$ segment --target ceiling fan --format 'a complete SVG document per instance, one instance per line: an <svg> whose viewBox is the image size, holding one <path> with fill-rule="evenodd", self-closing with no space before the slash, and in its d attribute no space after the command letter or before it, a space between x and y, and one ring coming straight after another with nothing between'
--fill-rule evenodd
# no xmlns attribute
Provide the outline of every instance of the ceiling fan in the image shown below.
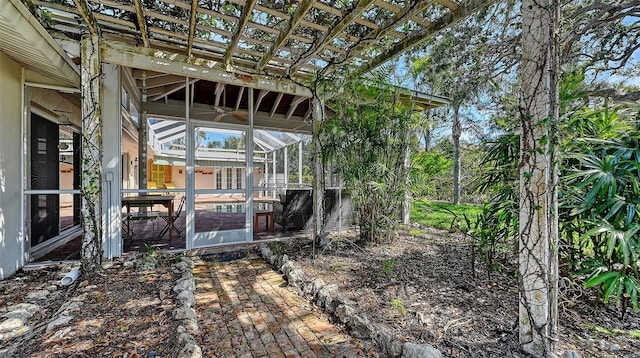
<svg viewBox="0 0 640 358"><path fill-rule="evenodd" d="M212 113L216 115L213 119L214 122L218 122L222 120L226 116L230 116L240 122L246 123L248 119L242 116L248 115L248 110L236 110L222 107L218 107L212 106L212 111L197 111L197 114L207 114Z"/></svg>

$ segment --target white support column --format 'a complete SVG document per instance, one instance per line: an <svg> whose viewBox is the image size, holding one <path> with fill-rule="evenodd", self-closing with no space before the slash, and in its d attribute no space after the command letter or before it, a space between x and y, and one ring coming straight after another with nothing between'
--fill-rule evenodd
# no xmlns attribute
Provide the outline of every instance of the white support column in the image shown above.
<svg viewBox="0 0 640 358"><path fill-rule="evenodd" d="M272 171L274 183L274 197L276 193L277 195L277 173L276 166L277 168L276 161L276 150L273 150L272 155Z"/></svg>
<svg viewBox="0 0 640 358"><path fill-rule="evenodd" d="M102 212L102 189L103 185L102 160L103 153L102 132L102 78L100 53L98 45L98 36L85 35L82 39L81 70L81 96L82 118L82 180L81 191L82 199L83 239L81 251L82 268L83 272L93 272L101 270L103 251L102 243L104 230Z"/></svg>
<svg viewBox="0 0 640 358"><path fill-rule="evenodd" d="M185 101L185 120L186 152L186 203L186 249L189 250L193 248L193 240L195 233L195 179L194 174L195 140L190 118L189 106L187 101ZM189 80L188 76L185 80L186 98L189 97Z"/></svg>
<svg viewBox="0 0 640 358"><path fill-rule="evenodd" d="M288 160L288 148L286 145L284 148L284 156L283 154L284 160L283 164L284 166L284 178L285 188L287 188L289 183L289 179Z"/></svg>
<svg viewBox="0 0 640 358"><path fill-rule="evenodd" d="M246 189L246 241L249 242L253 241L253 224L254 226L253 217L253 208L254 172L253 151L254 146L253 137L254 101L254 89L250 88L248 90L248 129L245 137L246 142L245 148L247 148L245 152L246 166L246 178L247 182Z"/></svg>
<svg viewBox="0 0 640 358"><path fill-rule="evenodd" d="M103 159L104 183L102 196L103 200L103 209L105 221L105 227L103 247L105 257L109 259L120 256L122 252L121 239L122 222L121 215L121 200L120 193L122 184L121 161L121 116L120 109L121 83L120 70L117 65L103 64L103 95L102 99L103 117L103 124L102 136L110 139L103 142Z"/></svg>
<svg viewBox="0 0 640 358"><path fill-rule="evenodd" d="M148 119L146 77L146 71L142 71L141 106L141 111L139 120L138 139L138 189L147 189L148 173L147 165L148 161L147 144ZM188 87L187 92L188 94Z"/></svg>
<svg viewBox="0 0 640 358"><path fill-rule="evenodd" d="M269 168L268 157L268 153L265 152L264 155L264 164L265 162L264 171L264 181L265 185L264 186L268 188L269 186ZM268 196L269 190L267 189L265 189L265 196Z"/></svg>
<svg viewBox="0 0 640 358"><path fill-rule="evenodd" d="M302 153L303 147L301 139L298 143L298 182L299 186L302 186L303 180L303 155Z"/></svg>

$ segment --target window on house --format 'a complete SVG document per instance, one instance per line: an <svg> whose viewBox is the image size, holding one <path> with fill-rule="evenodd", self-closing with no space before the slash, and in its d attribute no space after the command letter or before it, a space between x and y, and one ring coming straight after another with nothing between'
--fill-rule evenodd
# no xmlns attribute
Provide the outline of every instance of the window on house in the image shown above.
<svg viewBox="0 0 640 358"><path fill-rule="evenodd" d="M226 189L232 189L233 178L232 177L232 168L226 168L225 175L226 173Z"/></svg>
<svg viewBox="0 0 640 358"><path fill-rule="evenodd" d="M243 172L242 168L236 168L236 188L239 189L243 189L243 185L244 179Z"/></svg>
<svg viewBox="0 0 640 358"><path fill-rule="evenodd" d="M222 170L220 169L216 169L216 189L222 190Z"/></svg>

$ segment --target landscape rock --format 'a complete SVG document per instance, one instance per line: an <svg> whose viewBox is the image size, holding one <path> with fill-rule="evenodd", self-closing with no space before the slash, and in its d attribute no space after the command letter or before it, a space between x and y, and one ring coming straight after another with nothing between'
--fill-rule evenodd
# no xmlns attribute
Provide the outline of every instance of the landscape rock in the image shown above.
<svg viewBox="0 0 640 358"><path fill-rule="evenodd" d="M46 331L48 332L57 327L68 323L74 318L71 316L61 316L59 317L48 324L47 327Z"/></svg>
<svg viewBox="0 0 640 358"><path fill-rule="evenodd" d="M24 321L22 319L18 318L9 318L0 323L0 332L5 332L15 330L23 326L24 325Z"/></svg>
<svg viewBox="0 0 640 358"><path fill-rule="evenodd" d="M172 266L179 272L187 271L189 269L187 264L185 261L181 261L177 263Z"/></svg>
<svg viewBox="0 0 640 358"><path fill-rule="evenodd" d="M16 318L21 320L25 322L30 318L34 315L33 314L24 309L17 309L19 310L14 310L4 314L3 317L6 318Z"/></svg>
<svg viewBox="0 0 640 358"><path fill-rule="evenodd" d="M581 358L580 354L572 350L568 350L563 353L562 358Z"/></svg>
<svg viewBox="0 0 640 358"><path fill-rule="evenodd" d="M193 293L190 291L186 290L179 293L177 297L178 302L183 305L190 307L194 307L196 302L195 303L195 298Z"/></svg>
<svg viewBox="0 0 640 358"><path fill-rule="evenodd" d="M280 269L284 274L288 276L290 272L296 268L294 263L292 261L288 261L282 265Z"/></svg>
<svg viewBox="0 0 640 358"><path fill-rule="evenodd" d="M303 270L296 268L289 272L288 277L288 282L294 286L298 286L304 282L305 280L305 275Z"/></svg>
<svg viewBox="0 0 640 358"><path fill-rule="evenodd" d="M194 309L188 306L184 305L175 310L174 313L174 317L179 320L191 320L196 321L196 314Z"/></svg>
<svg viewBox="0 0 640 358"><path fill-rule="evenodd" d="M339 288L337 284L331 284L323 287L319 290L316 296L316 303L321 307L328 309L332 306L332 302L337 294ZM328 313L334 313L333 312Z"/></svg>
<svg viewBox="0 0 640 358"><path fill-rule="evenodd" d="M347 324L351 330L351 335L356 338L363 338L367 339L371 338L372 330L373 327L370 321L366 317L359 315L353 315L351 319Z"/></svg>
<svg viewBox="0 0 640 358"><path fill-rule="evenodd" d="M178 358L200 358L202 357L202 353L201 349L197 344L189 343L178 353Z"/></svg>
<svg viewBox="0 0 640 358"><path fill-rule="evenodd" d="M84 303L81 301L68 301L70 302L65 302L60 308L58 311L59 314L68 316L71 313L79 311Z"/></svg>
<svg viewBox="0 0 640 358"><path fill-rule="evenodd" d="M441 352L432 346L428 344L417 344L406 342L403 347L403 358L442 358Z"/></svg>
<svg viewBox="0 0 640 358"><path fill-rule="evenodd" d="M194 264L193 260L188 257L184 256L183 256L181 260L181 262L184 262L190 270L194 268Z"/></svg>
<svg viewBox="0 0 640 358"><path fill-rule="evenodd" d="M600 341L599 345L602 350L609 351L618 351L620 350L620 346L616 344L609 343L608 341L604 340L600 340Z"/></svg>
<svg viewBox="0 0 640 358"><path fill-rule="evenodd" d="M7 307L7 311L25 310L32 314L36 312L41 309L41 306L36 304L30 303L21 303Z"/></svg>
<svg viewBox="0 0 640 358"><path fill-rule="evenodd" d="M28 294L27 293L26 299L29 300L46 300L50 293L50 291L46 290L39 290L37 291L33 291Z"/></svg>
<svg viewBox="0 0 640 358"><path fill-rule="evenodd" d="M184 291L193 291L195 290L195 286L193 280L189 278L183 277L177 282L173 289L174 292L179 294L180 293Z"/></svg>
<svg viewBox="0 0 640 358"><path fill-rule="evenodd" d="M380 327L374 326L372 330L372 335L374 340L378 343L380 347L383 347L387 354L392 357L398 357L402 355L403 351L403 345L398 340L394 339L392 335L388 332L384 330Z"/></svg>
<svg viewBox="0 0 640 358"><path fill-rule="evenodd" d="M313 296L315 296L320 289L327 284L321 279L314 279L310 281L305 283L302 288L304 293Z"/></svg>
<svg viewBox="0 0 640 358"><path fill-rule="evenodd" d="M344 304L339 304L341 305L338 305L335 311L335 315L341 323L345 324L350 321L353 316L355 315L356 311L352 306Z"/></svg>

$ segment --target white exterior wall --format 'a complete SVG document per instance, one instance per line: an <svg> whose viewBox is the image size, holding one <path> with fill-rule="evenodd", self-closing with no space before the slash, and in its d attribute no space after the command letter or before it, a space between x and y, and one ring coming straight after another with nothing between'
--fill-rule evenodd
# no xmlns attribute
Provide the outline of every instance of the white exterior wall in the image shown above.
<svg viewBox="0 0 640 358"><path fill-rule="evenodd" d="M23 186L21 140L23 136L22 130L23 86L23 71L21 66L0 52L0 78L2 79L0 87L0 280L10 277L24 264L25 257L24 246L22 184Z"/></svg>

